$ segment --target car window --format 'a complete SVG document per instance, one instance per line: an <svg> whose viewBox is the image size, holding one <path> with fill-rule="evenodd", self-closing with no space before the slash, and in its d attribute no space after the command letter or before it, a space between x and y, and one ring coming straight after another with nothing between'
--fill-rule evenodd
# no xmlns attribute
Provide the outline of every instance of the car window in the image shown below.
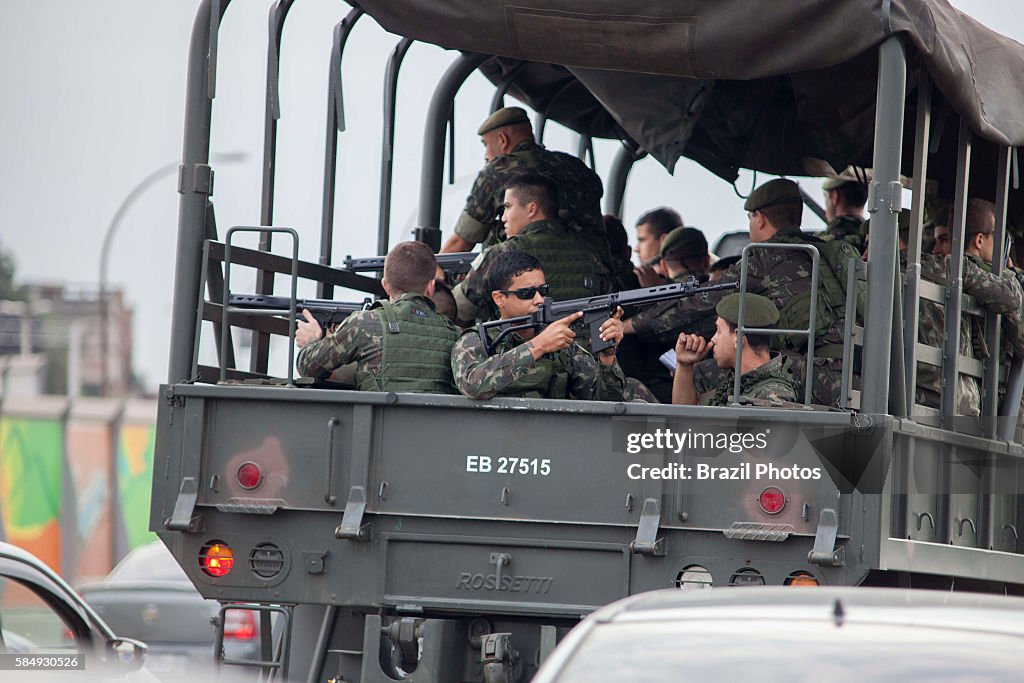
<svg viewBox="0 0 1024 683"><path fill-rule="evenodd" d="M56 611L38 594L27 585L8 577L0 577L0 633L3 639L3 651L10 653L45 653L77 651L76 640L72 629Z"/></svg>
<svg viewBox="0 0 1024 683"><path fill-rule="evenodd" d="M160 581L189 582L187 576L170 553L162 544L150 544L131 553L122 560L109 575L108 580L112 582L141 582Z"/></svg>
<svg viewBox="0 0 1024 683"><path fill-rule="evenodd" d="M938 680L957 683L1018 680L1024 665L1024 638L996 633L982 633L936 628L847 624L838 628L829 622L745 622L703 623L651 623L607 624L597 626L578 648L556 680L560 683L588 683L599 680L628 680L634 683L666 683L672 681L783 681L790 683L865 683L933 683Z"/></svg>

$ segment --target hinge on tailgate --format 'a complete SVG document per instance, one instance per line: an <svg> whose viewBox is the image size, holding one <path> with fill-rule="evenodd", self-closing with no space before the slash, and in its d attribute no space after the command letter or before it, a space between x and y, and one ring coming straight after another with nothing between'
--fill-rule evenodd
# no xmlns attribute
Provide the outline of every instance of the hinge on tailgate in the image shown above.
<svg viewBox="0 0 1024 683"><path fill-rule="evenodd" d="M169 530L191 533L200 533L204 527L204 521L203 516L194 514L198 493L197 479L193 477L185 477L182 481L177 499L171 516L165 520L165 527Z"/></svg>
<svg viewBox="0 0 1024 683"><path fill-rule="evenodd" d="M666 552L664 538L657 538L660 524L660 506L655 498L647 498L644 502L636 537L629 545L630 551L635 554L640 554L652 556L664 556Z"/></svg>
<svg viewBox="0 0 1024 683"><path fill-rule="evenodd" d="M835 547L838 531L838 518L835 509L826 508L821 511L815 536L814 547L808 554L808 562L815 565L837 567L844 565L844 549Z"/></svg>
<svg viewBox="0 0 1024 683"><path fill-rule="evenodd" d="M335 533L336 538L357 541L369 541L371 536L371 523L363 524L362 521L367 502L366 489L360 485L351 487L341 524L336 528Z"/></svg>

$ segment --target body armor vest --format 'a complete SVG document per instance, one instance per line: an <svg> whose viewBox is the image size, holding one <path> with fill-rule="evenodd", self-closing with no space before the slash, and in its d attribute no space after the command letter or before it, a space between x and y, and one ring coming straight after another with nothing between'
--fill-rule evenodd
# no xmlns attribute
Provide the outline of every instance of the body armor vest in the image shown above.
<svg viewBox="0 0 1024 683"><path fill-rule="evenodd" d="M425 304L418 305L414 298L401 298L394 303L379 301L375 310L382 327L380 368L376 374L363 371L356 373L358 390L446 394L454 393L451 371L451 351L459 332L446 320Z"/></svg>

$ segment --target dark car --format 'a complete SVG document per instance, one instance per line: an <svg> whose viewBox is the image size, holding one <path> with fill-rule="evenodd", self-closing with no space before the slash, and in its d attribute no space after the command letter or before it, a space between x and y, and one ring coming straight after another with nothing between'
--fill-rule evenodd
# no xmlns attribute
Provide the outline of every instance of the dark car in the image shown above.
<svg viewBox="0 0 1024 683"><path fill-rule="evenodd" d="M220 610L218 601L203 599L161 541L139 546L128 554L101 583L79 587L82 596L117 631L145 641L150 646L146 669L164 678L211 672L214 665L215 626L212 620ZM225 614L224 641L225 656L233 659L258 660L260 639L257 613L244 609L230 609Z"/></svg>
<svg viewBox="0 0 1024 683"><path fill-rule="evenodd" d="M115 635L115 631L56 573L32 554L11 544L0 542L0 654L35 657L51 662L60 660L64 666L81 668L91 678L99 679L107 677L133 681L152 680L145 672L140 670L147 652L144 643ZM13 663L5 661L4 680L11 679ZM54 680L67 674L50 671ZM69 660L83 659L81 666Z"/></svg>
<svg viewBox="0 0 1024 683"><path fill-rule="evenodd" d="M1024 599L937 591L872 588L802 588L770 587L705 590L666 590L640 594L603 607L575 627L549 656L531 683L591 683L595 681L624 681L641 683L745 681L799 683L933 683L937 681L1003 682L1024 680Z"/></svg>

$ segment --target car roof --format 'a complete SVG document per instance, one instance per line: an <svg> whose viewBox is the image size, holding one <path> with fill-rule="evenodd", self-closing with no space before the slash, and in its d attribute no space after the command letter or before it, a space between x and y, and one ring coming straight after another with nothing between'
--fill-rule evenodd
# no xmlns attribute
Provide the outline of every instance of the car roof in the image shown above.
<svg viewBox="0 0 1024 683"><path fill-rule="evenodd" d="M647 621L768 618L778 620L814 620L848 623L854 622L946 626L971 630L995 630L1005 633L1024 636L1024 598L967 593L887 588L837 587L759 587L710 590L666 590L643 593L611 604L595 612L589 619L601 623L621 623Z"/></svg>

